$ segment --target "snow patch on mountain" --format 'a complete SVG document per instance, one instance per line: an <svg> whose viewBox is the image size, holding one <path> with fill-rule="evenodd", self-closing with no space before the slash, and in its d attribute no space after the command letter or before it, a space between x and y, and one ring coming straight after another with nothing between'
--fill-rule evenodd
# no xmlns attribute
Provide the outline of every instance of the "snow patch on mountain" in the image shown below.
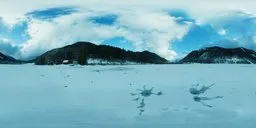
<svg viewBox="0 0 256 128"><path fill-rule="evenodd" d="M111 61L100 59L89 58L87 61L89 65L133 65L140 64L135 62L129 61Z"/></svg>

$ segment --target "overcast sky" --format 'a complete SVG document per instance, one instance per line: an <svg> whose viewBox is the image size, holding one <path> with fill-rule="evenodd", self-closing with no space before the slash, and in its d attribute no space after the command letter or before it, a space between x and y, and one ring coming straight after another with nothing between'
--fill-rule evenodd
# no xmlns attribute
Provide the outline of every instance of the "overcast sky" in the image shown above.
<svg viewBox="0 0 256 128"><path fill-rule="evenodd" d="M244 47L256 50L256 39L255 35L256 29L256 24L255 19L256 9L254 6L256 3L251 0L196 0L190 1L184 0L180 0L176 2L168 0L90 0L42 0L41 2L33 0L0 0L0 52L13 56L20 59L29 59L39 55L50 49L74 43L77 41L89 41L98 44L106 44L136 51L148 50L157 54L170 60L176 59L182 57L192 50L210 46L235 47Z"/></svg>

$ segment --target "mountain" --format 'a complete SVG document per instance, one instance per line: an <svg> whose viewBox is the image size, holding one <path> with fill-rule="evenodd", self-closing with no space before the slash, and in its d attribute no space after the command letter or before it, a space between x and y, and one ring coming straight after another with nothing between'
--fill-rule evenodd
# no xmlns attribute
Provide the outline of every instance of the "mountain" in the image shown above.
<svg viewBox="0 0 256 128"><path fill-rule="evenodd" d="M68 64L73 63L77 63L83 65L90 64L91 62L95 62L95 64L101 64L104 62L109 62L106 64L111 64L111 63L115 64L117 63L121 64L132 63L139 63L160 64L164 64L169 62L166 59L162 58L154 53L148 52L149 51L137 52L127 51L122 49L110 46L104 45L96 45L89 42L77 42L77 43L60 48L55 49L51 50L36 58L35 63L37 65L44 65L61 64L65 63Z"/></svg>
<svg viewBox="0 0 256 128"><path fill-rule="evenodd" d="M181 60L180 59L179 63L220 63L241 64L256 64L256 53L255 51L240 47L241 48L231 48L213 47L210 47L202 49L193 51Z"/></svg>
<svg viewBox="0 0 256 128"><path fill-rule="evenodd" d="M19 61L12 57L5 55L4 54L0 52L0 64L14 64L19 63Z"/></svg>

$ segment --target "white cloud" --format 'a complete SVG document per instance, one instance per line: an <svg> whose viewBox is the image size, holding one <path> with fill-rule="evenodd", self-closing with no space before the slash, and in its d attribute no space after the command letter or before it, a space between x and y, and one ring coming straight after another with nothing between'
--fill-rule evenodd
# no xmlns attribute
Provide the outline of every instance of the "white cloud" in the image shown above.
<svg viewBox="0 0 256 128"><path fill-rule="evenodd" d="M79 41L88 41L98 43L102 42L107 39L110 39L114 37L123 37L127 40L133 43L136 49L140 51L144 50L148 50L156 53L163 57L168 59L172 59L176 56L176 52L171 49L171 43L175 40L183 39L182 38L188 31L191 25L190 23L185 24L181 25L177 23L174 17L170 17L168 14L161 12L124 12L120 14L118 19L112 26L96 24L88 20L90 16L96 16L95 12L80 12L75 14L59 17L51 21L47 21L37 20L33 19L29 21L29 27L26 33L31 37L22 47L21 52L24 58L38 55L38 53L42 53L53 48L59 47Z"/></svg>
<svg viewBox="0 0 256 128"><path fill-rule="evenodd" d="M255 5L255 1L251 0L224 0L226 1L220 0L195 0L191 1L185 0L174 1L168 0L95 0L91 1L87 0L74 0L70 1L56 0L45 0L40 2L32 0L2 0L0 3L0 16L3 17L4 21L10 25L16 23L20 17L22 17L26 13L38 9L54 7L61 6L76 6L93 10L110 11L116 11L116 12L124 10L150 10L175 9L180 8L185 10L191 14L195 19L201 19L214 17L219 15L221 11L240 10L247 11L252 13L256 12L254 5Z"/></svg>
<svg viewBox="0 0 256 128"><path fill-rule="evenodd" d="M188 31L191 25L192 24L187 24L181 25L177 23L175 18L171 17L167 14L159 12L149 13L148 12L142 13L138 12L133 14L128 14L121 16L118 20L118 26L124 27L124 31L123 36L128 40L129 40L134 43L135 47L139 50L149 50L154 52L170 60L174 58L176 56L176 52L171 50L171 43L175 40L183 39L182 38Z"/></svg>
<svg viewBox="0 0 256 128"><path fill-rule="evenodd" d="M59 17L50 21L45 21L33 19L29 20L29 27L27 31L30 38L22 47L21 52L24 57L34 56L47 50L69 44L79 40L90 41L99 43L106 39L118 36L122 36L133 43L137 50L149 50L169 59L173 59L176 55L176 52L172 50L171 46L173 41L182 39L187 33L193 23L189 23L181 25L175 22L175 18L171 17L167 14L165 14L163 10L176 9L182 9L189 13L190 16L195 19L198 26L210 22L223 12L227 12L235 10L242 10L253 14L256 12L254 8L255 2L251 0L239 0L235 1L231 0L195 0L191 1L183 0L178 1L162 0L99 0L88 1L82 0L65 1L61 0L45 0L40 2L32 0L9 0L7 1L0 1L0 16L7 26L11 27L22 20L27 20L25 14L34 10L54 7L69 6L75 6L80 7L80 12L65 16ZM88 16L95 16L100 15L103 13L113 13L119 15L119 18L113 26L99 25L88 21ZM219 34L222 35L227 35L227 31L224 29L220 29ZM216 29L220 28L218 25Z"/></svg>
<svg viewBox="0 0 256 128"><path fill-rule="evenodd" d="M218 31L219 35L225 36L226 34L227 36L227 31L225 29L221 29Z"/></svg>
<svg viewBox="0 0 256 128"><path fill-rule="evenodd" d="M5 43L10 43L10 40L6 38L0 38L0 42Z"/></svg>
<svg viewBox="0 0 256 128"><path fill-rule="evenodd" d="M80 13L76 13L74 14L57 18L52 21L45 21L33 19L29 21L29 27L27 31L27 33L30 37L30 39L24 44L23 45L21 51L24 57L26 58L31 56L35 56L53 48L61 47L65 45L73 43L77 41L82 41L101 42L105 39L111 38L117 34L113 33L116 31L113 27L109 26L104 26L93 24L85 19L89 16L86 14Z"/></svg>

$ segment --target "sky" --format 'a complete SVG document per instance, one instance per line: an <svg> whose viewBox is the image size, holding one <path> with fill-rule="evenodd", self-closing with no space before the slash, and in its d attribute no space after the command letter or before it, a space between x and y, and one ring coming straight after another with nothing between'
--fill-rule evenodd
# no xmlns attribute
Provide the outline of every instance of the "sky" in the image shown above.
<svg viewBox="0 0 256 128"><path fill-rule="evenodd" d="M173 60L181 58L193 50L213 46L218 46L230 48L237 47L244 47L250 49L256 50L256 9L254 6L256 3L251 0L194 0L192 1L182 0L177 1L163 0L95 0L91 1L87 0L72 0L67 1L59 0L45 0L40 2L32 0L0 0L0 52L14 57L18 59L31 59L49 50L67 45L72 44L78 41L85 41L97 44L104 44L118 47L134 51L142 51L147 50L155 53L169 60Z"/></svg>

